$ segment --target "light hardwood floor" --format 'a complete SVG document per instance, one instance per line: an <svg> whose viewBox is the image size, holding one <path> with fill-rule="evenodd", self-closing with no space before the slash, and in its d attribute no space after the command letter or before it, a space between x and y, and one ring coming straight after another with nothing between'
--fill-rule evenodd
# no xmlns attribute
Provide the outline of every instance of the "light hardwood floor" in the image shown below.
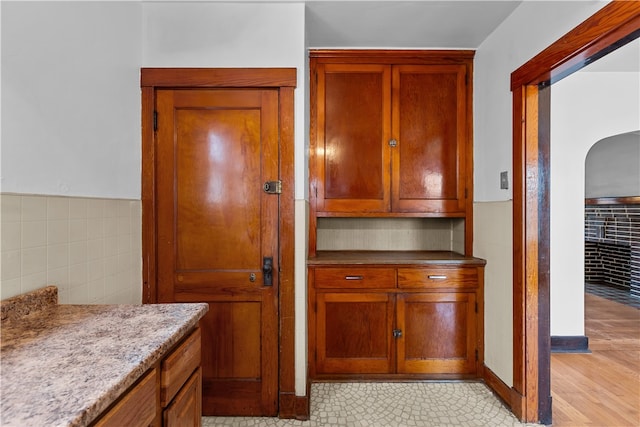
<svg viewBox="0 0 640 427"><path fill-rule="evenodd" d="M553 426L587 427L591 426L606 427L640 426L640 310L627 305L618 303L587 293L585 297L585 332L589 340L590 354L572 354L554 353L551 357L551 385L553 401Z"/></svg>

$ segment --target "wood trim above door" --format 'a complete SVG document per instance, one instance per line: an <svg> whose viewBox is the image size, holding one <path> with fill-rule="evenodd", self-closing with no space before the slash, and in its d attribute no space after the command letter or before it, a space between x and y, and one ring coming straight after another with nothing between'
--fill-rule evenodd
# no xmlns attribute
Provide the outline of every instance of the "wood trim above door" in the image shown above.
<svg viewBox="0 0 640 427"><path fill-rule="evenodd" d="M587 65L639 36L638 19L640 5L633 1L613 1L552 44L512 73L511 78L511 89L526 85L535 85L546 81L555 82Z"/></svg>
<svg viewBox="0 0 640 427"><path fill-rule="evenodd" d="M283 183L280 204L279 234L280 238L280 267L279 322L280 332L279 355L279 399L281 416L309 417L303 413L306 408L289 408L291 402L296 403L289 396L295 396L295 343L294 246L294 91L297 81L297 69L291 68L141 68L142 109L142 211L143 295L143 303L154 303L158 301L156 262L157 256L155 239L157 222L156 209L156 145L154 127L155 93L158 88L270 88L279 90L280 158L280 177Z"/></svg>
<svg viewBox="0 0 640 427"><path fill-rule="evenodd" d="M296 69L292 68L142 68L141 73L141 86L164 87L171 87L175 88L186 87L210 88L217 87L266 87L271 88L296 87L297 82Z"/></svg>
<svg viewBox="0 0 640 427"><path fill-rule="evenodd" d="M513 315L514 321L513 334L514 354L513 367L514 397L511 410L522 420L528 422L551 422L551 407L546 403L550 395L549 328L548 271L540 272L548 268L549 216L545 184L548 177L549 159L545 151L549 148L540 142L549 128L550 118L545 113L549 96L540 97L539 85L548 86L634 39L640 35L640 2L613 1L512 73L511 78L511 89L513 93L513 159L514 181L513 210Z"/></svg>

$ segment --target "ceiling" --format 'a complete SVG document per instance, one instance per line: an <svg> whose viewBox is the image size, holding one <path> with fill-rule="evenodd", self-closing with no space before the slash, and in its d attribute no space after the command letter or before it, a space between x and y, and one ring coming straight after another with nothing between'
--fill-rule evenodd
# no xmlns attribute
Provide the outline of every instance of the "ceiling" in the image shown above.
<svg viewBox="0 0 640 427"><path fill-rule="evenodd" d="M384 0L345 0L341 1L321 0L306 0L306 22L307 40L309 48L430 48L475 49L523 2L514 0L487 1L483 0L455 0L451 1L425 0L404 1ZM582 69L589 72L621 71L630 72L640 72L640 40L639 38Z"/></svg>
<svg viewBox="0 0 640 427"><path fill-rule="evenodd" d="M393 47L410 48L455 48L472 49L477 48L490 33L519 5L522 1L435 1L431 0L413 1L306 1L306 24L308 44L310 48L389 48Z"/></svg>

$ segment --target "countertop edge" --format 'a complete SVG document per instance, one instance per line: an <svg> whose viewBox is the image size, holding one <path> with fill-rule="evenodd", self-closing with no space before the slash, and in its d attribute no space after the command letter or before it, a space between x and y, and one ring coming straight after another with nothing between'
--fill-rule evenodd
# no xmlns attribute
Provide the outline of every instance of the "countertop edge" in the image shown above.
<svg viewBox="0 0 640 427"><path fill-rule="evenodd" d="M423 266L436 265L467 266L482 266L486 265L486 260L480 258L467 256L455 252L447 251L318 251L315 257L311 257L307 258L307 266L311 267L320 266L329 266L333 265L340 266L350 265L363 266L370 266L381 265L388 266L425 265Z"/></svg>
<svg viewBox="0 0 640 427"><path fill-rule="evenodd" d="M2 301L8 311L2 321L2 362L1 378L3 398L0 402L0 425L54 425L80 427L90 425L103 414L147 372L152 368L195 328L210 308L206 303L129 304L122 305L68 304L58 305L53 296L57 296L56 287L49 287ZM91 361L98 356L102 362L97 369ZM86 347L76 345L76 341L84 343ZM128 340L137 335L133 341Z"/></svg>
<svg viewBox="0 0 640 427"><path fill-rule="evenodd" d="M71 422L68 427L83 427L89 425L96 420L133 385L150 369L178 343L182 340L189 331L195 328L201 318L205 315L209 308L207 303L188 303L191 304L196 304L201 306L200 310L185 321L180 328L164 341L164 342L157 350L153 352L137 366L124 376L120 382L105 393L106 397L97 401L92 405L83 410L78 419Z"/></svg>

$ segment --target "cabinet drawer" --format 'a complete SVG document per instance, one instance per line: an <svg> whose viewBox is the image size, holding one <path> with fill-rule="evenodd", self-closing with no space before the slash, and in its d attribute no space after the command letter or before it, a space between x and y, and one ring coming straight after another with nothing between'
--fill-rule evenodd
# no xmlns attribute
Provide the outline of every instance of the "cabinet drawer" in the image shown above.
<svg viewBox="0 0 640 427"><path fill-rule="evenodd" d="M201 360L201 333L199 327L162 361L161 368L161 405L164 407L171 401L177 392L200 364Z"/></svg>
<svg viewBox="0 0 640 427"><path fill-rule="evenodd" d="M200 427L202 416L201 403L202 399L201 370L199 367L193 374L168 407L163 414L164 426L181 426Z"/></svg>
<svg viewBox="0 0 640 427"><path fill-rule="evenodd" d="M475 268L435 267L437 268L404 268L398 269L398 288L474 288L478 286L477 272Z"/></svg>
<svg viewBox="0 0 640 427"><path fill-rule="evenodd" d="M319 268L315 269L315 288L331 288L329 289L344 288L348 289L357 288L395 288L396 280L396 270L393 268L362 268L357 267L353 268Z"/></svg>
<svg viewBox="0 0 640 427"><path fill-rule="evenodd" d="M156 415L156 370L153 369L136 385L110 410L95 423L93 427L119 427L123 426L142 427L146 427L152 424Z"/></svg>

